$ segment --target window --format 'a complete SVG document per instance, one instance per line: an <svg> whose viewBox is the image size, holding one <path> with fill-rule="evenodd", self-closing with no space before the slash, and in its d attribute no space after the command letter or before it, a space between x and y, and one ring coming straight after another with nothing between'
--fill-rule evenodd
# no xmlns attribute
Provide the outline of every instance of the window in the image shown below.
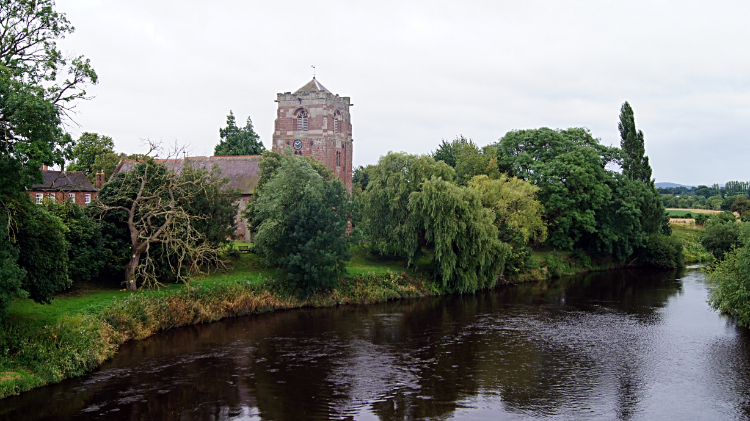
<svg viewBox="0 0 750 421"><path fill-rule="evenodd" d="M308 131L308 115L306 111L307 110L301 109L296 112L297 120L297 131Z"/></svg>
<svg viewBox="0 0 750 421"><path fill-rule="evenodd" d="M91 194L85 194L85 204L89 204L91 201Z"/></svg>
<svg viewBox="0 0 750 421"><path fill-rule="evenodd" d="M43 194L41 193L36 193L35 198L36 196L36 204L41 204L43 200Z"/></svg>
<svg viewBox="0 0 750 421"><path fill-rule="evenodd" d="M334 133L338 133L339 131L339 121L341 118L341 114L337 109L334 113L333 118L333 129Z"/></svg>
<svg viewBox="0 0 750 421"><path fill-rule="evenodd" d="M55 193L48 193L48 197L51 202L55 202L56 200L56 198Z"/></svg>
<svg viewBox="0 0 750 421"><path fill-rule="evenodd" d="M72 202L75 202L75 193L68 193L69 200Z"/></svg>
<svg viewBox="0 0 750 421"><path fill-rule="evenodd" d="M342 152L338 151L336 153L336 166L339 167L340 165L340 161L341 153Z"/></svg>

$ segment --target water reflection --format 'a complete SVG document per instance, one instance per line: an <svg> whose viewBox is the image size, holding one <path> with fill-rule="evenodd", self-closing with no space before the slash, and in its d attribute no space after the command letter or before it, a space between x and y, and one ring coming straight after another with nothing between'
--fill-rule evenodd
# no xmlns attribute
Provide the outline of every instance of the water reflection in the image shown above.
<svg viewBox="0 0 750 421"><path fill-rule="evenodd" d="M0 418L16 420L66 419L261 420L340 419L400 420L405 419L678 419L734 419L750 417L750 338L746 330L737 330L708 309L705 303L706 289L698 272L654 272L635 270L577 277L552 282L503 288L477 295L425 299L370 306L350 306L328 309L302 309L175 330L124 347L115 359L91 375L0 401Z"/></svg>

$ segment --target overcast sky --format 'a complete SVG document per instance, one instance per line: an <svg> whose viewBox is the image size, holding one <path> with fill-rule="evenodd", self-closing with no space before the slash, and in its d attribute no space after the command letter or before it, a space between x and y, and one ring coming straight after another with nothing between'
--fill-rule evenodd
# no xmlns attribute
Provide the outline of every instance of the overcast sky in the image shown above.
<svg viewBox="0 0 750 421"><path fill-rule="evenodd" d="M76 138L83 130L113 137L118 152L142 152L142 138L189 144L193 155L211 155L230 108L241 124L249 115L265 146L270 147L276 108L276 93L296 90L312 79L312 64L317 67L317 79L333 93L351 97L355 165L371 164L388 151L428 154L442 141L464 134L481 146L495 142L510 130L544 127L559 128L585 126L606 145L619 145L618 116L621 104L627 99L635 110L637 128L645 133L646 147L657 182L668 181L692 185L750 179L750 2L746 1L442 1L222 1L58 0L57 5L77 29L60 44L64 52L89 57L101 80L87 91L95 97L78 105L75 125L68 128Z"/></svg>

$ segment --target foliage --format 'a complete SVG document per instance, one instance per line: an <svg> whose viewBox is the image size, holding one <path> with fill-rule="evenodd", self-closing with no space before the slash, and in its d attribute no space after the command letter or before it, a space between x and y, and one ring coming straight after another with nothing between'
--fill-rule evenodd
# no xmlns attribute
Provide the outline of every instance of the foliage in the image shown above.
<svg viewBox="0 0 750 421"><path fill-rule="evenodd" d="M374 250L386 255L396 255L407 260L409 265L416 264L419 250L415 221L411 219L411 213L409 209L409 198L411 194L420 190L423 182L435 177L451 182L454 177L454 170L443 161L435 161L432 157L390 152L379 160L378 164L372 167L368 188L362 196L363 206L363 213L366 219L367 231L373 243Z"/></svg>
<svg viewBox="0 0 750 421"><path fill-rule="evenodd" d="M445 288L462 293L493 286L504 264L505 256L509 254L509 246L498 239L493 211L483 208L479 192L452 184L454 172L445 162L435 160L428 156L418 156L401 153L388 153L372 169L368 186L362 197L368 232L376 250L384 254L406 259L409 266L416 265L424 251L434 254L433 269Z"/></svg>
<svg viewBox="0 0 750 421"><path fill-rule="evenodd" d="M47 211L59 218L67 229L65 235L66 240L70 246L68 253L68 274L72 282L85 282L96 278L107 261L102 232L101 222L92 217L84 212L84 208L70 201L66 201L59 204L52 202L44 203Z"/></svg>
<svg viewBox="0 0 750 421"><path fill-rule="evenodd" d="M513 131L506 134L497 145L498 163L500 170L530 182L539 187L538 198L544 208L549 233L546 244L562 250L582 249L599 254L613 254L620 261L632 253L634 249L645 244L647 234L665 230L668 226L659 195L650 183L631 179L624 175L606 169L608 164L621 162L624 158L621 150L600 145L587 129L579 128L560 130L542 129Z"/></svg>
<svg viewBox="0 0 750 421"><path fill-rule="evenodd" d="M260 140L259 136L254 130L250 117L247 118L245 127L240 128L236 125L236 121L232 111L230 109L230 113L227 117L227 128L220 128L220 135L221 139L219 143L215 148L214 155L218 156L235 155L260 155L265 151L265 147Z"/></svg>
<svg viewBox="0 0 750 421"><path fill-rule="evenodd" d="M254 206L254 222L258 228L254 241L257 252L264 257L270 266L278 267L286 274L286 279L305 296L320 288L331 288L339 277L345 273L345 262L351 258L346 237L346 230L352 206L348 200L345 188L339 180L325 180L306 159L290 155L281 157L279 166L272 177L265 183L263 189Z"/></svg>
<svg viewBox="0 0 750 421"><path fill-rule="evenodd" d="M740 231L739 239L740 247L727 253L723 261L717 264L713 269L708 271L707 276L710 283L713 287L709 296L709 303L715 309L723 313L736 317L738 325L750 328L750 272L748 268L750 264L750 225L744 224Z"/></svg>
<svg viewBox="0 0 750 421"><path fill-rule="evenodd" d="M702 213L698 213L700 214L696 214L695 219L695 224L700 226L705 225L706 221L709 219L709 215Z"/></svg>
<svg viewBox="0 0 750 421"><path fill-rule="evenodd" d="M739 243L739 232L740 224L734 221L720 222L717 220L713 220L714 223L707 223L702 243L705 248L714 255L717 259L721 259Z"/></svg>
<svg viewBox="0 0 750 421"><path fill-rule="evenodd" d="M737 212L742 218L746 215L750 214L750 200L745 195L736 196L736 197L731 206L731 212Z"/></svg>
<svg viewBox="0 0 750 421"><path fill-rule="evenodd" d="M72 154L73 162L66 167L72 171L83 171L92 183L96 173L94 167L96 159L106 154L114 154L114 144L112 138L108 136L102 136L96 133L83 132L72 149Z"/></svg>
<svg viewBox="0 0 750 421"><path fill-rule="evenodd" d="M493 287L503 269L505 256L510 252L509 246L498 239L497 229L494 225L495 216L492 211L483 207L477 191L458 186L441 178L435 176L424 182L420 190L411 194L409 198L408 208L413 232L410 244L417 247L404 250L411 262L416 260L422 246L434 252L434 260L435 272L445 288L462 293L469 293L480 289Z"/></svg>
<svg viewBox="0 0 750 421"><path fill-rule="evenodd" d="M24 298L27 294L22 288L22 282L26 274L25 270L18 265L18 249L11 244L7 236L0 236L0 320L4 318L8 308L16 298Z"/></svg>
<svg viewBox="0 0 750 421"><path fill-rule="evenodd" d="M485 175L480 175L472 178L468 184L469 188L478 191L483 207L494 210L495 216L495 224L498 228L500 240L519 246L525 246L530 240L542 242L546 239L547 231L546 225L542 218L544 211L543 207L536 197L539 188L526 181L504 175L500 175L497 179L491 179Z"/></svg>
<svg viewBox="0 0 750 421"><path fill-rule="evenodd" d="M642 131L636 129L634 118L634 113L630 105L627 101L621 106L620 120L618 127L621 137L621 148L624 154L621 165L623 170L623 174L630 180L638 180L647 183L651 182L652 171L648 159L645 155L645 151L644 136Z"/></svg>
<svg viewBox="0 0 750 421"><path fill-rule="evenodd" d="M451 167L455 168L458 161L458 156L461 150L467 147L476 149L476 146L472 140L465 138L462 134L450 142L443 140L436 150L429 155L436 161L443 161Z"/></svg>
<svg viewBox="0 0 750 421"><path fill-rule="evenodd" d="M639 253L639 257L643 263L653 266L668 268L676 268L683 267L685 263L685 259L683 246L683 242L678 238L674 236L655 233L648 236L648 240L643 248Z"/></svg>
<svg viewBox="0 0 750 421"><path fill-rule="evenodd" d="M19 227L15 236L19 254L18 264L27 272L22 282L22 289L28 292L30 298L37 302L48 304L56 294L68 288L71 284L68 274L68 258L70 246L66 239L67 229L61 220L43 207L26 202L24 211L19 213Z"/></svg>
<svg viewBox="0 0 750 421"><path fill-rule="evenodd" d="M356 191L361 192L366 190L369 183L370 174L372 170L373 165L369 165L365 167L361 166L356 167L353 172L353 176L352 180L353 184L353 190Z"/></svg>
<svg viewBox="0 0 750 421"><path fill-rule="evenodd" d="M123 153L115 154L117 153L103 153L103 154L96 156L94 162L91 167L91 178L93 179L96 173L104 171L105 180L109 180L113 174L118 164L125 159L142 159L142 157L137 155L127 155Z"/></svg>
<svg viewBox="0 0 750 421"><path fill-rule="evenodd" d="M126 269L126 279L129 290L135 290L138 283L147 287L157 287L161 285L158 279L165 267L177 281L187 282L190 274L200 273L205 267L223 264L220 255L223 248L217 243L222 234L233 230L225 225L233 223L233 212L221 193L228 180L221 177L220 172L216 167L209 170L187 166L177 173L150 159L138 162L130 172L116 174L102 189L93 204L101 216L106 217L110 215L120 220L118 226L129 233L131 258ZM226 220L230 214L232 219Z"/></svg>

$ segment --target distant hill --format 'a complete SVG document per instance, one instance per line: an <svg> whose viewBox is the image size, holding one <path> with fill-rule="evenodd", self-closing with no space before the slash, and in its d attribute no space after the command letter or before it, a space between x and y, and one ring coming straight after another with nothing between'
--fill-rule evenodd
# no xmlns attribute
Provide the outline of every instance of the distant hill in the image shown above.
<svg viewBox="0 0 750 421"><path fill-rule="evenodd" d="M694 188L697 186L691 186L685 185L669 182L658 182L654 184L656 188L668 188L681 187Z"/></svg>

